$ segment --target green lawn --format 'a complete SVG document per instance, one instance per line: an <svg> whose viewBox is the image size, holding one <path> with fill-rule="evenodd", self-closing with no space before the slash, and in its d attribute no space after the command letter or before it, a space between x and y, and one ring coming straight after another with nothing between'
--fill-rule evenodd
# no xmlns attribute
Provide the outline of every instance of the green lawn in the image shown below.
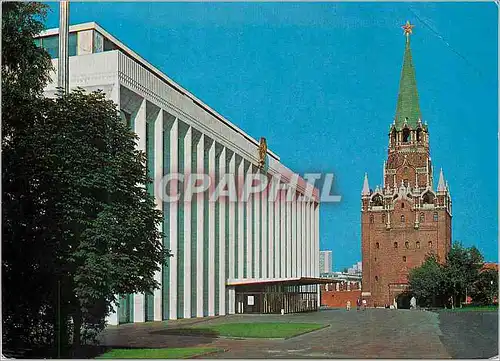
<svg viewBox="0 0 500 361"><path fill-rule="evenodd" d="M220 336L250 338L286 338L312 331L325 327L323 324L311 323L261 323L257 322L255 323L228 323L215 325L207 327L208 326L193 327L205 330L208 333L214 333Z"/></svg>
<svg viewBox="0 0 500 361"><path fill-rule="evenodd" d="M204 347L189 347L187 348L170 348L148 349L112 349L97 357L97 358L114 359L177 359L188 358L213 352L220 350L216 348Z"/></svg>

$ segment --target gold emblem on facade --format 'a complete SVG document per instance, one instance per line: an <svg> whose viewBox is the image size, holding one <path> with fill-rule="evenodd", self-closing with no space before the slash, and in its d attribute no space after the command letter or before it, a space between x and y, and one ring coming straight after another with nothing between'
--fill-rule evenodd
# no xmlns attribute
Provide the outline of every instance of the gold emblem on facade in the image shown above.
<svg viewBox="0 0 500 361"><path fill-rule="evenodd" d="M263 169L265 165L266 161L267 150L267 146L266 139L263 137L261 137L260 140L259 149L258 147L259 155L259 160L258 167L261 169Z"/></svg>

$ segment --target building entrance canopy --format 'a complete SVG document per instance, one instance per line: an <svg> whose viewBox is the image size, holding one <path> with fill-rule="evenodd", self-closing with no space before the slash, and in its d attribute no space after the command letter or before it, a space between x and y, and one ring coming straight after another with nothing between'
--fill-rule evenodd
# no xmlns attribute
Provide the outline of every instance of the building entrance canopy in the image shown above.
<svg viewBox="0 0 500 361"><path fill-rule="evenodd" d="M235 308L237 313L291 313L313 311L318 310L318 284L331 283L332 279L309 277L299 277L295 278L271 279L256 279L228 280L227 287L234 287L236 296L235 298L236 302Z"/></svg>

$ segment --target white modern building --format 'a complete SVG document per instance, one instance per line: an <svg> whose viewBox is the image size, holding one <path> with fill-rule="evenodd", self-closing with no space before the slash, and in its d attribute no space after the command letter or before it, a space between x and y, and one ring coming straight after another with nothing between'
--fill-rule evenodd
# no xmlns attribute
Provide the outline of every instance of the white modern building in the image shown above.
<svg viewBox="0 0 500 361"><path fill-rule="evenodd" d="M333 269L333 260L332 251L330 250L323 250L325 251L320 251L319 266L319 274L327 273L331 273Z"/></svg>
<svg viewBox="0 0 500 361"><path fill-rule="evenodd" d="M160 186L149 188L165 218L162 226L164 246L172 251L174 256L166 260L167 264L155 277L162 287L149 294L120 295L120 304L107 321L111 324L209 316L248 312L293 312L317 309L319 302L319 203L318 190L307 183L280 162L280 158L270 150L264 149L265 165L261 167L258 142L186 90L95 23L70 26L69 47L69 58L70 89L80 87L88 91L100 89L119 106L122 118L139 137L137 147L146 152L148 172L158 186L165 174L176 173L188 175L195 172L212 174L217 179L224 173L237 174L237 182L250 174L262 173L269 178L281 176L280 189L276 201L270 203L267 192L252 194L246 203L239 198L235 203L222 198L210 203L205 193L196 194L190 202L162 202ZM58 29L49 29L34 40L50 53L57 70L58 42ZM47 96L54 96L58 77L54 72L51 82L45 90ZM290 191L290 202L285 198Z"/></svg>

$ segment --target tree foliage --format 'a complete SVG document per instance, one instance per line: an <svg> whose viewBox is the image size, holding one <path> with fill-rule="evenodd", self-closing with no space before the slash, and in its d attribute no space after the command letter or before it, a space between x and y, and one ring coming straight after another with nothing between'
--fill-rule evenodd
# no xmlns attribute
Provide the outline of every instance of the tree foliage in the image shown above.
<svg viewBox="0 0 500 361"><path fill-rule="evenodd" d="M411 270L409 280L411 290L418 300L420 306L445 306L449 305L453 307L465 300L466 293L474 291L474 285L479 285L478 281L483 277L480 270L483 265L483 258L480 252L474 246L467 248L459 243L454 243L446 258L445 264L440 264L434 255L430 254L422 265ZM477 286L478 290L483 288Z"/></svg>
<svg viewBox="0 0 500 361"><path fill-rule="evenodd" d="M169 254L162 247L159 226L163 217L145 187L152 180L147 177L144 153L136 149L137 136L121 121L116 105L100 92L86 93L80 90L51 99L44 98L42 92L52 68L48 55L34 45L33 38L43 27L42 22L46 7L37 3L3 3L2 99L3 103L2 166L3 175L2 226L3 238L2 287L3 347L13 349L38 345L54 345L56 333L62 335L61 343L67 346L72 338L77 345L81 338L80 330L101 330L118 294L149 292L159 286L153 277Z"/></svg>

